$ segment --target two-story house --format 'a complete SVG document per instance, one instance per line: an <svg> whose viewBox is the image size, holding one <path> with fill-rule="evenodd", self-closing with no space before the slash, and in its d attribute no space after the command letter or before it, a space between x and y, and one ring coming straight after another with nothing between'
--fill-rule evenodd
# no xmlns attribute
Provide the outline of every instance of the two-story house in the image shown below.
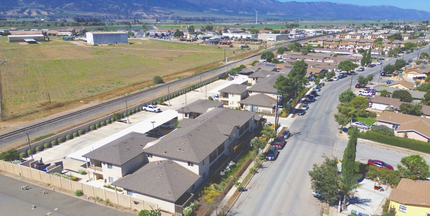
<svg viewBox="0 0 430 216"><path fill-rule="evenodd" d="M196 118L204 113L206 113L209 108L223 108L224 103L219 101L211 100L205 100L199 99L186 106L183 107L177 110L179 114L178 116L178 120L185 119L183 118L188 118L192 119Z"/></svg>
<svg viewBox="0 0 430 216"><path fill-rule="evenodd" d="M144 134L135 132L130 132L128 134L110 142L109 143L86 154L82 156L91 160L87 169L87 173L91 179L103 179L105 183L109 183L110 184L144 165L146 156L143 152L143 148L146 144L157 139L148 137Z"/></svg>
<svg viewBox="0 0 430 216"><path fill-rule="evenodd" d="M220 102L223 102L225 107L239 107L240 105L238 102L248 97L247 86L245 85L236 84L232 84L218 91L220 92L219 99Z"/></svg>

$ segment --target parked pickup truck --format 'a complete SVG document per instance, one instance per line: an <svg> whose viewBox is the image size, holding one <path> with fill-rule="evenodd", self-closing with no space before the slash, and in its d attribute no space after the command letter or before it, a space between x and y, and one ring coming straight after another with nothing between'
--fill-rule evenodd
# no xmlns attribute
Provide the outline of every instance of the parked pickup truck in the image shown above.
<svg viewBox="0 0 430 216"><path fill-rule="evenodd" d="M273 146L278 148L279 149L283 149L284 145L285 147L286 142L284 136L280 135L282 136L277 137L274 141L272 145Z"/></svg>
<svg viewBox="0 0 430 216"><path fill-rule="evenodd" d="M144 107L146 106L142 107L143 110L153 112L161 112L161 109L155 105L147 105L149 106Z"/></svg>

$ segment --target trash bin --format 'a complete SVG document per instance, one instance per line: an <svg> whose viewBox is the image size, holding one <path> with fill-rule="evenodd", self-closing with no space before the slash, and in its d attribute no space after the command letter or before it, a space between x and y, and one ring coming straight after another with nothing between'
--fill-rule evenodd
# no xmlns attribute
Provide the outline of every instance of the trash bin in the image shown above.
<svg viewBox="0 0 430 216"><path fill-rule="evenodd" d="M356 216L357 214L355 213L358 213L354 210L351 210L351 214L352 216Z"/></svg>

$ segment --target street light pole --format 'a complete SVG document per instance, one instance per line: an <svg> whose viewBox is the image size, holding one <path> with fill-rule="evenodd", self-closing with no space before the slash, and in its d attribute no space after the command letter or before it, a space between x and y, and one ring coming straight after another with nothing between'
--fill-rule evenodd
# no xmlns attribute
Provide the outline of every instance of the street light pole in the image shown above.
<svg viewBox="0 0 430 216"><path fill-rule="evenodd" d="M155 121L151 121L151 122L153 125L153 137L155 137L155 125L154 127Z"/></svg>

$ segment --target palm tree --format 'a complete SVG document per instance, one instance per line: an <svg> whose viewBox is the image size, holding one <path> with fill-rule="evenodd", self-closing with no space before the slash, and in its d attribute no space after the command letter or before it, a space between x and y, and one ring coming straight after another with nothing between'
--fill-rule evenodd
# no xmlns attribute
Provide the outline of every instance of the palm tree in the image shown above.
<svg viewBox="0 0 430 216"><path fill-rule="evenodd" d="M359 179L359 178L355 176L351 179L341 178L340 185L340 189L342 193L343 197L343 201L342 210L346 208L347 198L349 203L349 197L351 194L352 190L353 190L359 187L359 184L357 180Z"/></svg>

